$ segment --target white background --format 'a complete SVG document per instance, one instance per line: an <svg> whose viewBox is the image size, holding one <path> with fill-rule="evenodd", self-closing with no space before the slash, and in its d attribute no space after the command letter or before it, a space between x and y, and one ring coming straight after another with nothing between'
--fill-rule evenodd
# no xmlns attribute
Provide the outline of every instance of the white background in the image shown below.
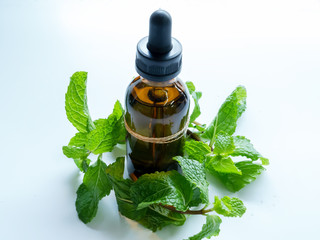
<svg viewBox="0 0 320 240"><path fill-rule="evenodd" d="M237 133L248 137L262 154L270 159L271 164L257 180L236 194L231 194L216 180L209 177L211 201L214 195L240 197L247 207L247 213L241 218L231 219L223 218L219 240L319 239L320 159L319 155L320 105L320 0L216 0L207 1L193 0L148 1L92 0L52 0L0 0L0 124L1 128L0 203L0 239L104 239L154 239L183 239L196 233L200 230L205 218L200 216L191 216L183 227L168 227L156 233L145 229L133 222L119 216L113 193L100 203L97 217L89 224L85 225L78 219L75 209L75 193L81 179L72 160L63 156L61 149L76 132L65 116L64 99L70 76L77 70L88 71L88 104L93 119L109 116L116 98L123 103L125 90L135 73L134 64L136 44L140 39L148 34L148 22L150 14L160 7L169 11L173 19L173 36L179 39L183 45L183 67L181 79L195 82L196 87L204 93L201 100L202 114L199 121L209 123L226 97L240 83L248 90L247 110L240 119ZM124 151L117 148L115 153L104 154L104 160L109 163L114 156Z"/></svg>

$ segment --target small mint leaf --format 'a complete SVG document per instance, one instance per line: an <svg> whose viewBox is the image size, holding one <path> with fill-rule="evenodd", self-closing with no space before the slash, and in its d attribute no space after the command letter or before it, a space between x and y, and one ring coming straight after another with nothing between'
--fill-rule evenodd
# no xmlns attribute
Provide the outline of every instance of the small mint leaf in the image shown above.
<svg viewBox="0 0 320 240"><path fill-rule="evenodd" d="M219 197L215 196L214 207L213 209L219 214L220 214L227 217L240 217L245 213L246 209L246 208L241 200L235 197L231 198L227 196L223 197L224 198L219 199Z"/></svg>
<svg viewBox="0 0 320 240"><path fill-rule="evenodd" d="M261 174L265 169L262 165L255 164L250 161L240 161L242 162L235 163L235 165L242 173L242 175L229 173L230 174L216 173L218 172L215 173L221 181L227 188L229 190L233 192L237 192L248 184L255 180L257 176Z"/></svg>
<svg viewBox="0 0 320 240"><path fill-rule="evenodd" d="M225 157L218 155L214 156L208 156L205 165L206 170L207 170L212 174L216 173L214 172L225 173L231 173L239 175L242 175L241 170L238 169L235 164L230 157Z"/></svg>

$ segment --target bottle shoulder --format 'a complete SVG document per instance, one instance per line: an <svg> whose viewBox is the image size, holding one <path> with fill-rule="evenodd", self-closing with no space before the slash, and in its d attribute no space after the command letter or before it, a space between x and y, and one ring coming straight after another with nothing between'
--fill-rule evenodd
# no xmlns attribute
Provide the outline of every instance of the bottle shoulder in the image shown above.
<svg viewBox="0 0 320 240"><path fill-rule="evenodd" d="M152 107L170 106L171 105L178 101L184 100L189 105L190 98L188 90L185 84L181 79L177 78L164 82L155 82L144 79L142 77L138 76L130 83L127 89L126 96L127 100L132 100L130 101L126 101L126 104L130 104L133 100L137 101L141 104Z"/></svg>

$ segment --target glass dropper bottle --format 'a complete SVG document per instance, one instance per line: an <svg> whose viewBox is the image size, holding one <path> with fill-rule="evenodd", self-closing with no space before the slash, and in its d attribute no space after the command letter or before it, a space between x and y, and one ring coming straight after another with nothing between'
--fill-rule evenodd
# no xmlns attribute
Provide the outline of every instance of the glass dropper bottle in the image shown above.
<svg viewBox="0 0 320 240"><path fill-rule="evenodd" d="M179 41L171 37L172 20L169 13L161 9L154 12L150 18L149 36L142 39L137 43L136 68L139 76L134 79L127 88L125 106L125 125L128 133L126 140L126 152L128 170L132 179L140 176L145 173L151 173L157 171L167 171L173 169L178 169L178 165L172 158L178 155L182 155L188 121L190 99L188 91L184 83L177 77L181 70L182 56L182 47Z"/></svg>

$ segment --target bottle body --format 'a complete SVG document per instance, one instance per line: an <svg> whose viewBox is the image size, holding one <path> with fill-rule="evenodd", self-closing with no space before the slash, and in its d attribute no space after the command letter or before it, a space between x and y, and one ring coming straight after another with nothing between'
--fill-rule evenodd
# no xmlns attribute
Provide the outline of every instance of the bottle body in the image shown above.
<svg viewBox="0 0 320 240"><path fill-rule="evenodd" d="M185 138L185 134L183 131L188 123L188 118L190 99L186 86L178 77L167 81L161 82L150 81L139 76L132 81L127 90L126 97L126 107L125 120L127 125L128 131L126 142L127 156L127 163L129 174L133 174L138 177L145 173L151 173L157 171L165 171L178 168L178 164L172 159L175 156L183 154L183 149ZM170 141L156 142L151 140L163 139L167 137L173 137Z"/></svg>

